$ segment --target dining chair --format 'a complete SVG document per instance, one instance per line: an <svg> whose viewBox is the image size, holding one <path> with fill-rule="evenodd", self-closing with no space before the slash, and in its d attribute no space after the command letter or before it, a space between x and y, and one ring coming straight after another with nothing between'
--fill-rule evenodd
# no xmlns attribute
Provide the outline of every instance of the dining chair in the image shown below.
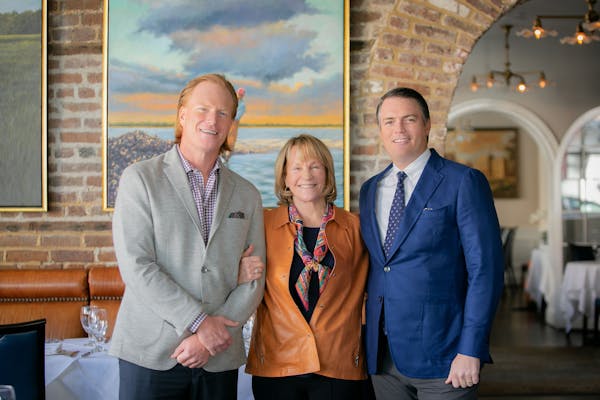
<svg viewBox="0 0 600 400"><path fill-rule="evenodd" d="M513 247L514 239L516 232L516 228L511 227L509 228L505 228L506 234L503 244L504 266L505 277L506 281L505 283L505 287L513 288L517 287L517 283L514 269L512 256L513 252Z"/></svg>
<svg viewBox="0 0 600 400"><path fill-rule="evenodd" d="M45 358L44 354L45 342L45 331L46 319L25 322L5 325L0 325L0 384L8 384L13 386L18 400L45 400Z"/></svg>
<svg viewBox="0 0 600 400"><path fill-rule="evenodd" d="M600 308L600 297L596 297L595 299L594 306L594 342L597 346L598 345L600 344L599 337L599 330Z"/></svg>
<svg viewBox="0 0 600 400"><path fill-rule="evenodd" d="M588 245L579 245L572 243L568 243L568 261L591 261L595 260L595 253L592 246Z"/></svg>

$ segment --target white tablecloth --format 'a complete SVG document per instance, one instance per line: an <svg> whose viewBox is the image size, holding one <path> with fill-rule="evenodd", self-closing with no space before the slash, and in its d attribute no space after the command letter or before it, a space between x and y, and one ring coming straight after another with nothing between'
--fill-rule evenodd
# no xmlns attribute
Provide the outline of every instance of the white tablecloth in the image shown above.
<svg viewBox="0 0 600 400"><path fill-rule="evenodd" d="M551 283L550 278L551 266L548 245L543 245L532 250L530 258L530 263L527 275L527 279L525 285L525 290L531 298L537 304L538 310L541 310L543 300L545 295L549 295Z"/></svg>
<svg viewBox="0 0 600 400"><path fill-rule="evenodd" d="M560 292L560 307L565 319L565 329L568 333L572 328L573 322L578 316L593 317L594 305L595 300L600 294L600 261L575 261L567 263Z"/></svg>
<svg viewBox="0 0 600 400"><path fill-rule="evenodd" d="M86 355L93 347L84 345L88 342L88 338L76 338L74 339L66 339L61 342L62 351L57 354L54 350L58 345L53 343L46 345L45 370L46 392L46 400L118 400L119 380L118 359L108 355L105 351ZM239 368L238 383L238 400L253 400L251 389L251 376L244 373L245 365ZM67 354L70 352L78 352L75 354Z"/></svg>
<svg viewBox="0 0 600 400"><path fill-rule="evenodd" d="M105 351L87 354L93 347L86 345L88 338L77 338L73 339L66 339L61 342L62 351L55 355L51 349L57 345L51 344L46 345L45 369L46 395L46 400L96 400L109 400L118 399L119 382L118 371L118 359L108 355ZM77 354L66 354L76 350Z"/></svg>

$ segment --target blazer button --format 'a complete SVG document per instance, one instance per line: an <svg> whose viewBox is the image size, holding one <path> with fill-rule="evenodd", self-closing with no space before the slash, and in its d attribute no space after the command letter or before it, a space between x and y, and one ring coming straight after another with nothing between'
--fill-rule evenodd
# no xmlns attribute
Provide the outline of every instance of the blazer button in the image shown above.
<svg viewBox="0 0 600 400"><path fill-rule="evenodd" d="M390 267L389 266L385 266L383 270L385 271L383 272L389 272L390 271Z"/></svg>
<svg viewBox="0 0 600 400"><path fill-rule="evenodd" d="M204 273L208 272L210 270L205 266L204 265L201 269L201 272Z"/></svg>

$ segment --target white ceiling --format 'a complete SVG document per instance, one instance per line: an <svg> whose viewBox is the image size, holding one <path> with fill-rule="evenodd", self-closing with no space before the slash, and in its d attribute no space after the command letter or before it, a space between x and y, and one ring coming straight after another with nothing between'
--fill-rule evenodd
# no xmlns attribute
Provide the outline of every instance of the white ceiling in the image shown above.
<svg viewBox="0 0 600 400"><path fill-rule="evenodd" d="M560 37L574 34L578 21L570 19L546 19L542 21L544 28L557 30L559 34L555 37L549 37L539 40L520 37L514 34L523 28L530 28L536 15L583 15L588 10L585 0L529 0L515 7L497 21L481 36L464 66L459 83L454 95L453 105L465 101L484 97L507 100L517 102L529 108L538 109L540 114L559 136L578 115L600 104L600 40L583 46L560 44ZM504 70L505 57L503 24L514 25L509 39L511 70L516 72L543 70L551 86L545 89L534 88L523 96L511 90L497 88L490 90L484 88L474 93L470 91L470 83L473 75L485 75L491 70ZM567 121L561 121L556 114L558 110L567 111ZM528 76L528 83L536 83L536 76ZM600 13L600 4L596 3L595 10Z"/></svg>

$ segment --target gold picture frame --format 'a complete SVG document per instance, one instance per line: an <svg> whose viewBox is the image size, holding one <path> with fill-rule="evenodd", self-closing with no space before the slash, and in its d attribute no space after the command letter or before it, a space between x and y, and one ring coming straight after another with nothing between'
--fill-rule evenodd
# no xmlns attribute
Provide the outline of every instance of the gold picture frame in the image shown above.
<svg viewBox="0 0 600 400"><path fill-rule="evenodd" d="M151 2L136 0L106 0L104 4L103 151L103 209L112 212L120 174L128 164L165 152L172 144L178 91L192 78L203 73L222 73L237 87L246 88L245 102L247 109L241 121L235 151L228 161L229 167L254 183L261 193L265 208L277 205L273 190L273 163L278 151L287 138L302 133L312 133L323 140L330 148L334 157L338 190L336 205L349 208L349 0L329 2L301 1L293 9L284 2L273 1L271 5L240 1L239 6L221 10L221 2L198 1L179 14L170 3Z"/></svg>

